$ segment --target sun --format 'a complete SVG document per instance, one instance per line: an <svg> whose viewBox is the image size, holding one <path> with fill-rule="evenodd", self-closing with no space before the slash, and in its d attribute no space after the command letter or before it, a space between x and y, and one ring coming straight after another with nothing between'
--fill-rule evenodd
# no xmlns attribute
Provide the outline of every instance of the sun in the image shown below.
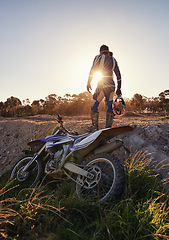
<svg viewBox="0 0 169 240"><path fill-rule="evenodd" d="M98 71L94 73L93 76L93 81L97 81L97 82L101 80L103 76L101 72Z"/></svg>
<svg viewBox="0 0 169 240"><path fill-rule="evenodd" d="M99 81L101 81L101 80L103 77L102 73L98 71L93 74L92 85L92 89L95 90Z"/></svg>

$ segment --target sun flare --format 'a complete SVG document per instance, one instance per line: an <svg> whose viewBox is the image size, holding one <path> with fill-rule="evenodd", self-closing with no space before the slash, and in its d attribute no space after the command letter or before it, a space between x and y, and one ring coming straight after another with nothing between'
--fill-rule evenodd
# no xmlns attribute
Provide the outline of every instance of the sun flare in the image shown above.
<svg viewBox="0 0 169 240"><path fill-rule="evenodd" d="M98 71L94 73L93 76L92 85L92 89L95 90L95 87L96 89L98 83L103 77L102 73Z"/></svg>
<svg viewBox="0 0 169 240"><path fill-rule="evenodd" d="M97 82L101 80L103 76L101 72L98 71L94 73L93 77L93 81L97 81Z"/></svg>

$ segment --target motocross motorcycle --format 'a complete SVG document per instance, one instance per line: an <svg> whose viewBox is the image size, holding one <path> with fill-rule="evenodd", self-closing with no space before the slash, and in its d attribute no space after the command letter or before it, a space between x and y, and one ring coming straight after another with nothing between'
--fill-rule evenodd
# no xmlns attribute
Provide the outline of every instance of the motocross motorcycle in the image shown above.
<svg viewBox="0 0 169 240"><path fill-rule="evenodd" d="M18 161L13 168L10 175L11 179L16 178L21 187L32 187L41 182L45 173L48 174L57 179L65 179L64 177L71 179L75 184L75 189L76 193L79 198L90 199L94 202L98 202L103 203L109 200L119 197L122 193L124 185L124 170L118 158L112 154L113 151L121 147L125 147L122 140L113 140L113 138L120 134L129 132L134 129L130 126L123 126L112 128L108 128L80 135L75 135L78 133L68 131L63 125L62 118L58 115L57 120L60 126L57 125L53 131L52 135L42 138L34 140L27 144L31 147L39 147L38 151L34 154L25 156Z"/></svg>

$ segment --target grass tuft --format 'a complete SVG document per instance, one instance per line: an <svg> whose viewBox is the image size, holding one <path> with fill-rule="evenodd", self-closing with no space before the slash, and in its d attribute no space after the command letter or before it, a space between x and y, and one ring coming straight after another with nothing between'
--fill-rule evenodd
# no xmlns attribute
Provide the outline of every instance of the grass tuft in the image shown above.
<svg viewBox="0 0 169 240"><path fill-rule="evenodd" d="M169 116L165 116L163 117L159 117L159 119L164 120L169 118Z"/></svg>
<svg viewBox="0 0 169 240"><path fill-rule="evenodd" d="M69 240L100 240L104 239L109 240L117 240L121 239L126 240L137 240L142 239L146 240L169 239L169 194L160 181L159 176L152 167L152 159L150 154L141 152L137 152L129 156L125 166L125 188L124 193L120 200L109 202L107 206L97 205L93 205L85 201L77 199L74 191L74 187L72 183L68 181L54 181L48 183L46 177L41 185L34 188L19 190L18 186L13 186L13 183L8 181L1 181L0 200L0 239L40 239L41 236L45 236L45 239L58 240L64 239Z"/></svg>

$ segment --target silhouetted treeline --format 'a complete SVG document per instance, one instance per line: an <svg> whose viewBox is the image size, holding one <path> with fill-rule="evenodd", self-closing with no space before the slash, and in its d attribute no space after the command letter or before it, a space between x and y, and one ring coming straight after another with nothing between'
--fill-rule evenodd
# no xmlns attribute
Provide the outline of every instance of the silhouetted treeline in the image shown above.
<svg viewBox="0 0 169 240"><path fill-rule="evenodd" d="M11 96L4 102L0 102L0 115L4 117L11 117L15 116L22 117L35 115L40 114L44 114L55 115L58 113L62 115L72 116L77 115L90 115L90 106L91 102L92 94L88 93L89 92L85 92L77 95L75 94L71 95L69 94L65 94L64 97L57 96L56 94L52 94L48 95L45 99L35 100L31 103L28 98L22 101L16 97ZM160 113L169 114L169 90L164 90L166 91L160 93L158 97L148 98L137 93L130 99L125 99L127 110L130 111L140 113ZM106 111L103 100L99 107L99 111Z"/></svg>

